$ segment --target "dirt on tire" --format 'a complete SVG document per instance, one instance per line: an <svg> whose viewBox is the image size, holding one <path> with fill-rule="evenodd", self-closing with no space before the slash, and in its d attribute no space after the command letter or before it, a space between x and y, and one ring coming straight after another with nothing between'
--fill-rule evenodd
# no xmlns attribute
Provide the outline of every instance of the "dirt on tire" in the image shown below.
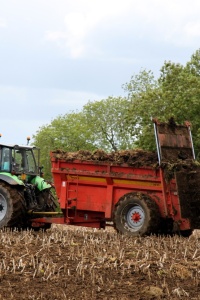
<svg viewBox="0 0 200 300"><path fill-rule="evenodd" d="M7 213L2 221L3 226L2 227L6 226L7 227L12 227L23 228L23 227L26 222L26 212L25 201L23 197L23 189L22 191L20 187L11 186L3 182L2 181L0 185L5 191L8 199L7 208Z"/></svg>

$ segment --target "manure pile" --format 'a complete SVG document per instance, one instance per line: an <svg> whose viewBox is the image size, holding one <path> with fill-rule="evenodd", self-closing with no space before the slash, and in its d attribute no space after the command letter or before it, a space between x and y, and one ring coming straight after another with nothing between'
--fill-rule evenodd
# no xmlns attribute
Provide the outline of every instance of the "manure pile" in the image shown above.
<svg viewBox="0 0 200 300"><path fill-rule="evenodd" d="M190 164L193 160L193 156L192 147L190 139L190 135L188 130L188 126L184 125L177 125L173 117L172 117L166 122L157 122L157 131L158 139L160 144L161 150L162 167L168 164L177 164L181 166L183 164ZM127 150L115 151L108 153L100 149L98 149L93 152L85 150L80 150L76 152L67 152L60 150L53 151L53 156L57 159L68 161L78 160L83 161L108 162L107 163L123 164L125 163L130 165L139 166L154 166L158 164L158 157L157 152L153 152L135 149Z"/></svg>
<svg viewBox="0 0 200 300"><path fill-rule="evenodd" d="M129 165L140 166L153 166L157 164L158 162L157 153L155 152L146 151L142 150L124 150L107 153L100 149L98 149L93 152L85 150L80 150L76 152L66 152L61 150L57 150L53 152L53 156L57 159L68 161L72 161L76 160L85 161L104 162L118 164L123 164L125 163Z"/></svg>

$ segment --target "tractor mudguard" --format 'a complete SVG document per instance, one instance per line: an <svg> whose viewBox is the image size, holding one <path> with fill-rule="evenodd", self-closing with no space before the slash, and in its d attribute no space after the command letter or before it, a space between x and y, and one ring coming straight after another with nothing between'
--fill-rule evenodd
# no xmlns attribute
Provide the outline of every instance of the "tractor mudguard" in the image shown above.
<svg viewBox="0 0 200 300"><path fill-rule="evenodd" d="M9 174L11 173L2 172L0 175L0 180L1 180L8 183L8 184L13 185L20 185L24 186L23 180L22 182L16 175Z"/></svg>
<svg viewBox="0 0 200 300"><path fill-rule="evenodd" d="M46 182L43 178L39 176L35 176L31 181L32 184L35 184L40 191L47 189L50 189L52 186Z"/></svg>

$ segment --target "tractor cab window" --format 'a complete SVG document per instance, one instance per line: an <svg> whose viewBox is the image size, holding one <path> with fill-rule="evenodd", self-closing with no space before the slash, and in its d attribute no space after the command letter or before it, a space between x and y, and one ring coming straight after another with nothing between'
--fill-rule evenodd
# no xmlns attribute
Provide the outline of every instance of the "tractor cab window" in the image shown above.
<svg viewBox="0 0 200 300"><path fill-rule="evenodd" d="M3 171L10 172L11 166L11 152L10 148L4 147L2 148L1 149L1 171Z"/></svg>
<svg viewBox="0 0 200 300"><path fill-rule="evenodd" d="M35 161L32 150L31 149L21 148L16 148L18 149L13 149L13 153L12 155L14 158L14 167L15 171L17 171L21 173L23 172L25 173L29 173L33 174L37 172L36 164Z"/></svg>
<svg viewBox="0 0 200 300"><path fill-rule="evenodd" d="M37 173L37 169L35 159L32 151L31 150L27 150L29 151L26 151L26 153L28 168L29 172L33 173Z"/></svg>
<svg viewBox="0 0 200 300"><path fill-rule="evenodd" d="M23 151L16 149L18 150L14 149L13 148L13 152L12 156L14 156L14 162L15 160L14 166L16 171L22 172L25 167L25 165L24 160L25 162Z"/></svg>

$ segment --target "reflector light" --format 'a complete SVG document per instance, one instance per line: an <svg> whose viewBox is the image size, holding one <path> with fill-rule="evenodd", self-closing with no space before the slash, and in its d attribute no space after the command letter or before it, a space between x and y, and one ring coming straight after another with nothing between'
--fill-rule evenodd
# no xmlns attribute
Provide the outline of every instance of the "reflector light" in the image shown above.
<svg viewBox="0 0 200 300"><path fill-rule="evenodd" d="M24 174L21 174L21 179L22 181L26 180L26 174L22 173Z"/></svg>

